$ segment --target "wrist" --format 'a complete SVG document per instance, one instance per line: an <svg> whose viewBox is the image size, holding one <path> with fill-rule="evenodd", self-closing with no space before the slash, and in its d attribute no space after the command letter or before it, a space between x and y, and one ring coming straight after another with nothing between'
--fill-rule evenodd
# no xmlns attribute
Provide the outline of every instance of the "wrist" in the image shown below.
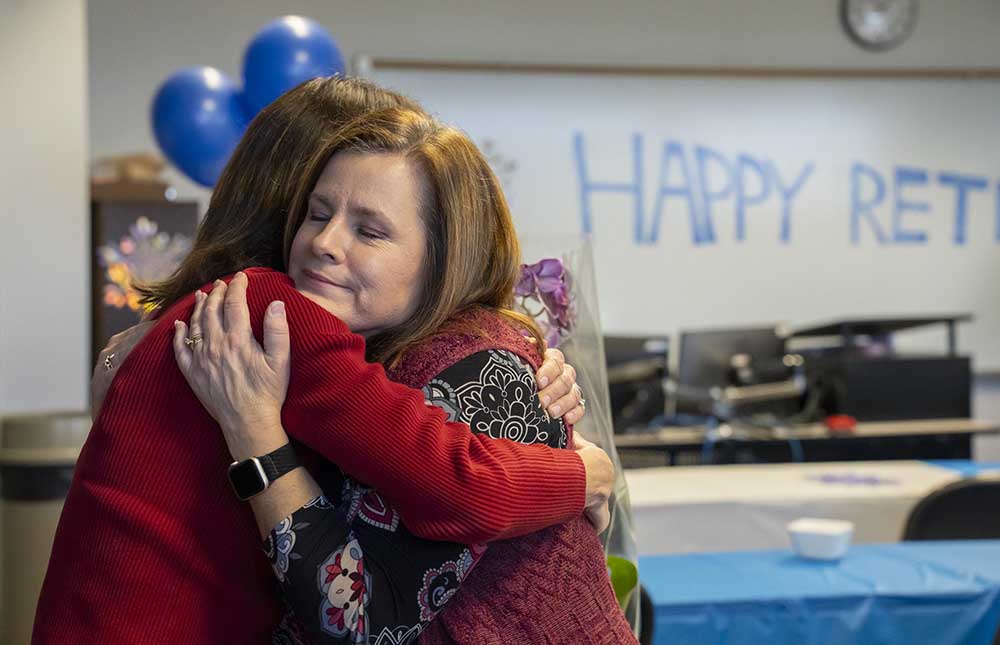
<svg viewBox="0 0 1000 645"><path fill-rule="evenodd" d="M243 420L222 425L224 436L234 461L239 461L267 454L287 444L289 439L283 428L279 418L268 420Z"/></svg>

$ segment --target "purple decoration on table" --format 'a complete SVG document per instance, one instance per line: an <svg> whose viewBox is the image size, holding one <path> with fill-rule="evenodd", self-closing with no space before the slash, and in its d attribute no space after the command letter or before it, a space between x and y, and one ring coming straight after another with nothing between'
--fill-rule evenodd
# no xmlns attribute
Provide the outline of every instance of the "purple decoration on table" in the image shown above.
<svg viewBox="0 0 1000 645"><path fill-rule="evenodd" d="M884 478L872 475L860 475L856 473L833 473L816 476L810 476L809 479L826 484L836 484L859 485L871 486L890 485L899 485L899 480L888 478Z"/></svg>
<svg viewBox="0 0 1000 645"><path fill-rule="evenodd" d="M572 330L574 317L569 274L566 270L561 260L554 258L545 258L534 264L522 265L520 279L515 288L515 296L519 298L518 305L521 310L535 319L544 335L548 346L557 348ZM532 301L542 306L536 311L528 304Z"/></svg>

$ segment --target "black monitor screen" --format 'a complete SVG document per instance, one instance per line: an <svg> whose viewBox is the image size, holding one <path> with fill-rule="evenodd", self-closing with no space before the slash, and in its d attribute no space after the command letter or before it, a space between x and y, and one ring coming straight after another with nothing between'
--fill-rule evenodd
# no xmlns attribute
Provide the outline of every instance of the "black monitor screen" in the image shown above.
<svg viewBox="0 0 1000 645"><path fill-rule="evenodd" d="M778 335L775 326L751 328L738 328L722 330L683 332L680 337L680 352L677 379L681 385L704 388L729 386L732 356L739 354L748 354L754 363L765 363L780 360L784 352L785 339Z"/></svg>

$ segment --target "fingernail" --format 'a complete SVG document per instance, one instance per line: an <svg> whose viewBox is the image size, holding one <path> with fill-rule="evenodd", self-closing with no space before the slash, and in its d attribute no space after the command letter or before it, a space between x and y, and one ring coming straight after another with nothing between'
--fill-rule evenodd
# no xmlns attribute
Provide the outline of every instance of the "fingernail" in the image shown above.
<svg viewBox="0 0 1000 645"><path fill-rule="evenodd" d="M556 405L552 407L551 411L554 416L558 416L561 412L561 407L560 405Z"/></svg>
<svg viewBox="0 0 1000 645"><path fill-rule="evenodd" d="M205 293L200 290L198 290L197 292L196 290L195 298L197 302L200 302L205 297Z"/></svg>
<svg viewBox="0 0 1000 645"><path fill-rule="evenodd" d="M269 313L272 315L279 315L284 312L285 307L283 301L276 301L271 303L269 307Z"/></svg>
<svg viewBox="0 0 1000 645"><path fill-rule="evenodd" d="M246 276L244 272L240 271L238 272L237 272L235 277L240 277L245 278Z"/></svg>
<svg viewBox="0 0 1000 645"><path fill-rule="evenodd" d="M542 388L548 385L550 379L546 376L542 376L540 380L540 384Z"/></svg>
<svg viewBox="0 0 1000 645"><path fill-rule="evenodd" d="M225 286L225 282L221 280L217 280L214 282L214 286L217 287L223 287Z"/></svg>
<svg viewBox="0 0 1000 645"><path fill-rule="evenodd" d="M551 400L551 396L543 396L542 399L543 406L546 407L548 406Z"/></svg>
<svg viewBox="0 0 1000 645"><path fill-rule="evenodd" d="M175 320L174 323L175 330L180 328L181 324L181 321L179 320Z"/></svg>

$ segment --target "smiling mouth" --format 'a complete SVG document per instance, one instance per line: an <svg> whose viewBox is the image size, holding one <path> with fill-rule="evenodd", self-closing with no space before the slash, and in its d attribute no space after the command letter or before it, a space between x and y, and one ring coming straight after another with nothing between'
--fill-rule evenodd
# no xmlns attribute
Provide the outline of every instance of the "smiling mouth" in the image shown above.
<svg viewBox="0 0 1000 645"><path fill-rule="evenodd" d="M319 274L307 269L302 270L303 275L313 282L329 287L333 287L346 290L350 290L349 288L341 284L332 281Z"/></svg>

